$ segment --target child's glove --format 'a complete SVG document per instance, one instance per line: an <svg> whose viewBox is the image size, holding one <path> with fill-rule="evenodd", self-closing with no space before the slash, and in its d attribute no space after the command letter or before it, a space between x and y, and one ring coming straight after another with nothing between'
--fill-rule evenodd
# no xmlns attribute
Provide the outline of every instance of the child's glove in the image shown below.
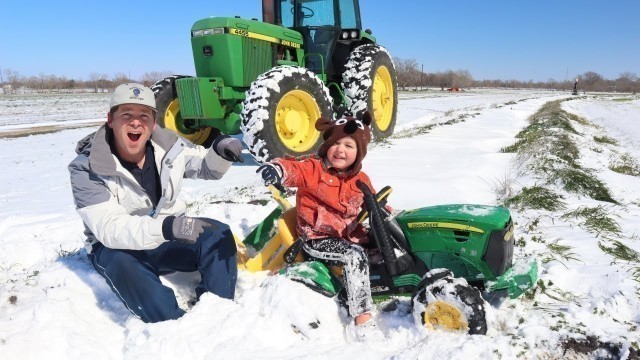
<svg viewBox="0 0 640 360"><path fill-rule="evenodd" d="M211 146L214 151L220 156L227 161L244 162L241 156L242 149L242 145L241 141L235 138L230 137L227 135L219 135L213 142Z"/></svg>
<svg viewBox="0 0 640 360"><path fill-rule="evenodd" d="M281 182L282 181L283 173L281 166L277 164L268 163L259 167L256 171L256 173L260 173L261 176L265 185L266 186L273 185L279 189L283 189Z"/></svg>

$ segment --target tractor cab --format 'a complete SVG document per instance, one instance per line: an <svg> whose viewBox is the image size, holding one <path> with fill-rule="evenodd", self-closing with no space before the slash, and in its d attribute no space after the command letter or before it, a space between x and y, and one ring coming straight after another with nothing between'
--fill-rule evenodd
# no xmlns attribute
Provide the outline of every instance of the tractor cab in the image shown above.
<svg viewBox="0 0 640 360"><path fill-rule="evenodd" d="M304 66L318 75L323 76L325 81L339 81L344 70L344 66L355 44L360 43L363 38L370 38L370 31L363 33L361 24L359 4L358 0L263 0L263 21L268 22L298 31L303 36L303 48L305 52Z"/></svg>

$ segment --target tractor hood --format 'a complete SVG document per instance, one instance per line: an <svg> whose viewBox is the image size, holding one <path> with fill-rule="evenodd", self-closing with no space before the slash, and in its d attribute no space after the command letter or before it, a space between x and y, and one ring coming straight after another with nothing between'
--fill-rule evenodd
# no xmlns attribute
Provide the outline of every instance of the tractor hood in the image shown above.
<svg viewBox="0 0 640 360"><path fill-rule="evenodd" d="M283 27L255 20L230 17L212 17L196 21L192 27L192 37L208 36L222 34L232 34L260 40L264 40L276 44L280 44L297 48L301 47L303 39L299 32Z"/></svg>
<svg viewBox="0 0 640 360"><path fill-rule="evenodd" d="M405 211L398 215L396 219L403 229L411 231L412 230L435 228L446 228L454 230L477 232L484 232L489 229L503 229L510 219L510 214L509 209L502 207L468 204L449 204L426 207Z"/></svg>

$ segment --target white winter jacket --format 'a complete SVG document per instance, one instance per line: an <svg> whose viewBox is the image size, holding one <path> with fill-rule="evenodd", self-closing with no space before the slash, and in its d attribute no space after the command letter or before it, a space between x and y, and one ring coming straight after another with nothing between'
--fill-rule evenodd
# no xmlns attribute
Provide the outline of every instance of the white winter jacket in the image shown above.
<svg viewBox="0 0 640 360"><path fill-rule="evenodd" d="M159 171L161 194L158 204L154 209L150 199L129 171L125 169L111 152L109 140L113 133L104 125L97 130L79 141L76 150L78 156L68 165L74 199L77 210L85 225L85 235L87 235L87 252L91 252L93 244L99 241L105 246L114 249L129 249L138 250L155 248L166 241L162 233L162 222L168 215L182 215L186 208L184 202L178 199L183 178L219 179L232 166L230 162L217 155L214 151L192 143L170 131L158 127L152 132L151 140L154 150L156 166Z"/></svg>

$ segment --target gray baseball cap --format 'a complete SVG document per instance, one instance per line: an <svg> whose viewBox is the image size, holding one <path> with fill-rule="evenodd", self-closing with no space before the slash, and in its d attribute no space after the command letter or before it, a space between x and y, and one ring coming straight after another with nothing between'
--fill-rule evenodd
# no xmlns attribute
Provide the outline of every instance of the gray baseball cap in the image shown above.
<svg viewBox="0 0 640 360"><path fill-rule="evenodd" d="M138 104L147 106L157 111L155 97L153 92L150 88L138 83L126 83L118 86L113 92L110 103L110 108L124 104Z"/></svg>

